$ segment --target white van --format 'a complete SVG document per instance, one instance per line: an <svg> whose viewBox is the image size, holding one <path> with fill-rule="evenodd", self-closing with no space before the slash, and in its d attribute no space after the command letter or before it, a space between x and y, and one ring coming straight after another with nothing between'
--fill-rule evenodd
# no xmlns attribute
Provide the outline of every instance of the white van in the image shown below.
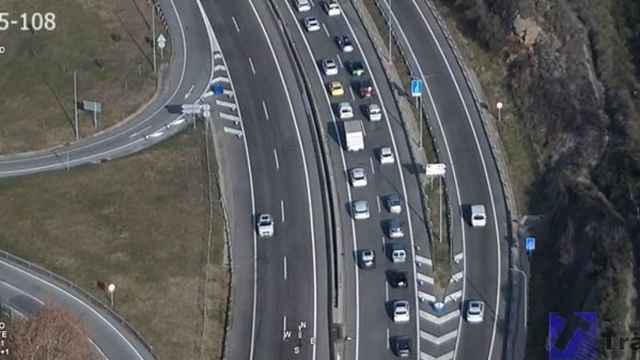
<svg viewBox="0 0 640 360"><path fill-rule="evenodd" d="M298 12L306 12L311 10L311 4L309 0L294 0Z"/></svg>

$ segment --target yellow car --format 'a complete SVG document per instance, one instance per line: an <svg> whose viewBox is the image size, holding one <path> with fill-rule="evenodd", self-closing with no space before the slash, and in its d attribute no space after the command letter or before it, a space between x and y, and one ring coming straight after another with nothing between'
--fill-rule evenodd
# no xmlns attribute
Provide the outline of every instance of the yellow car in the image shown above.
<svg viewBox="0 0 640 360"><path fill-rule="evenodd" d="M344 95L345 91L342 85L339 81L333 81L329 84L328 88L331 95L335 97Z"/></svg>

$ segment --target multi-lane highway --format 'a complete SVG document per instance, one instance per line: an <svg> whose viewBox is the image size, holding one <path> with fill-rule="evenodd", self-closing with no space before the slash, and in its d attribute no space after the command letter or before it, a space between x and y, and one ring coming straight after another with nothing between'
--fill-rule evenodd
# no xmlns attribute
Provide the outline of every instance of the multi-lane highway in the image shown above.
<svg viewBox="0 0 640 360"><path fill-rule="evenodd" d="M462 245L464 281L447 290L462 293L462 300L481 299L487 303L484 323L471 325L460 317L463 301L450 300L444 314L435 312L432 304L435 300L428 238L418 181L410 150L410 140L378 54L351 3L343 2L340 16L328 16L317 1L309 12L299 13L288 0L189 3L160 0L169 25L174 54L158 96L140 112L121 125L65 147L34 153L0 157L0 176L17 176L112 159L144 149L170 136L186 125L174 105L198 103L212 80L225 85L224 96L208 99L214 108L212 126L221 155L226 209L230 217L229 229L233 269L232 313L225 354L230 359L330 358L329 334L328 217L322 161L318 156L320 140L312 127L318 120L327 134L339 212L332 214L340 224L343 248L336 251L343 258L345 334L349 339L341 356L348 359L384 359L390 356L394 336L410 336L413 359L499 359L501 354L504 305L501 289L505 286L506 208L497 170L476 108L449 46L424 1L394 2L388 13L416 74L426 82L425 106L442 156L449 169L446 178L451 215L451 236ZM358 152L345 152L342 136L342 122L335 113L337 102L350 101L357 119L364 119L366 149ZM134 348L117 339L122 332L114 328L109 335L94 340L109 358L140 358L148 355L122 355ZM46 281L33 274L19 287L8 277L0 293L37 299ZM489 217L486 228L470 228L463 211L471 204L485 204ZM275 236L259 239L255 230L255 217L268 212L275 218ZM394 300L409 300L411 319L408 323L393 323L390 306ZM357 252L363 249L375 249L377 267L367 271L357 268ZM355 199L369 202L370 219L354 221L349 207ZM403 289L390 288L387 276L389 270L406 271L410 285ZM353 189L347 172L356 166L368 172L368 186ZM384 196L397 193L404 201L402 213L394 216L384 207ZM406 263L394 264L387 255L390 243L402 244L408 253ZM402 240L389 240L385 225L389 219L400 219L405 234ZM382 122L367 121L361 108L371 103L382 105ZM391 148L396 162L382 165L375 154L382 145ZM371 98L359 98L358 85L364 78L371 80L375 93ZM318 65L328 57L338 63L338 75L326 76ZM345 87L345 95L333 97L326 91L328 81L339 80ZM354 52L342 52L333 38L346 35L353 40ZM308 16L315 16L321 24L319 31L308 32L301 21ZM362 60L365 75L360 77L349 75L349 63ZM50 286L47 295L67 304L75 300ZM308 81L311 99L306 98L300 75ZM23 270L7 268L14 278ZM85 311L97 313L85 303ZM101 324L98 317L90 323Z"/></svg>

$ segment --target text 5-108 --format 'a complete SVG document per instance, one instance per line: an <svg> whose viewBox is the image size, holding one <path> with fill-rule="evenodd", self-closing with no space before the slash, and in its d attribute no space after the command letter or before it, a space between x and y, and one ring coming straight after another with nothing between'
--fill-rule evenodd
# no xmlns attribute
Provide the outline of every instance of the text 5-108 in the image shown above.
<svg viewBox="0 0 640 360"><path fill-rule="evenodd" d="M56 28L56 14L52 12L40 13L41 12L15 14L7 12L0 12L0 32L10 30L8 29L16 28L20 31L54 31Z"/></svg>

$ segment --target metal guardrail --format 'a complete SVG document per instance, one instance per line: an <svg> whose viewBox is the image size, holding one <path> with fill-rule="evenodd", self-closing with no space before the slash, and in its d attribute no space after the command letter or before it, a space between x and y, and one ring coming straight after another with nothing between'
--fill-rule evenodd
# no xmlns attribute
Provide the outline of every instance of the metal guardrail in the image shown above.
<svg viewBox="0 0 640 360"><path fill-rule="evenodd" d="M17 266L21 267L37 274L42 275L50 280L57 282L72 290L89 301L90 305L103 311L113 318L128 331L136 337L136 338L155 359L157 358L151 345L147 344L141 334L133 328L131 324L105 304L86 291L80 288L69 280L38 265L0 249L0 258L12 263Z"/></svg>

